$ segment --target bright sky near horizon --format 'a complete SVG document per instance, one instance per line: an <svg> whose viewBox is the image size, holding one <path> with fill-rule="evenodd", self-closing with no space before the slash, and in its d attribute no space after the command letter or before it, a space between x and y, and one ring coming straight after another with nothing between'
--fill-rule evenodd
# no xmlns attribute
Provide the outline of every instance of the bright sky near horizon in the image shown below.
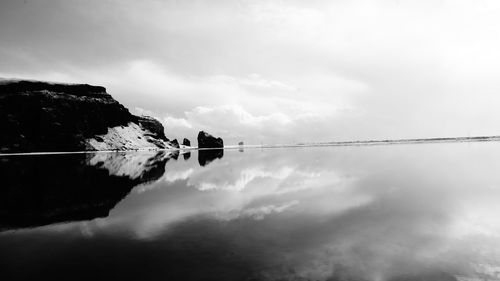
<svg viewBox="0 0 500 281"><path fill-rule="evenodd" d="M225 138L227 144L236 144L240 139L248 143L281 143L340 140L483 135L500 135L500 2L479 0L439 1L407 1L397 0L375 1L298 1L230 0L212 1L192 0L180 1L84 0L25 1L1 0L0 5L0 78L20 78L103 85L109 93L135 113L143 113L155 116L165 124L167 137L194 138L200 129Z"/></svg>

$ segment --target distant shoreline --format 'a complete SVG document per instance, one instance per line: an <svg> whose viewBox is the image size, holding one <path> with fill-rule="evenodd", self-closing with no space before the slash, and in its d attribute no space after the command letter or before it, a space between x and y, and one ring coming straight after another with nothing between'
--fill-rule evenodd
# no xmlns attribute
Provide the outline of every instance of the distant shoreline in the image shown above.
<svg viewBox="0 0 500 281"><path fill-rule="evenodd" d="M116 150L94 151L80 151L58 152L37 152L15 153L0 153L0 157L5 156L37 155L75 154L96 153L108 153L131 152L149 152L166 151L201 150L224 149L236 149L275 148L300 147L318 147L341 146L361 146L384 145L407 144L443 143L477 142L485 142L500 141L500 136L477 136L475 137L458 137L436 138L396 139L376 140L345 141L331 142L308 143L288 144L262 145L227 146L223 148L201 148L193 147L177 149L138 150Z"/></svg>
<svg viewBox="0 0 500 281"><path fill-rule="evenodd" d="M347 141L336 141L328 142L308 143L288 144L276 145L252 145L238 146L224 147L227 148L235 149L240 148L274 148L297 147L318 147L341 146L360 146L383 145L410 144L440 143L449 143L472 142L485 142L500 141L500 136L476 136L474 137L456 137L434 138L424 138L402 139L371 140Z"/></svg>
<svg viewBox="0 0 500 281"><path fill-rule="evenodd" d="M463 142L479 142L496 141L500 141L500 136L476 136L474 137L454 137L432 138L423 138L401 139L372 140L354 141L325 142L313 143L300 143L297 145L304 145L311 146L309 145L320 146L331 146L354 145L377 145L392 144L396 144L429 143L440 143Z"/></svg>

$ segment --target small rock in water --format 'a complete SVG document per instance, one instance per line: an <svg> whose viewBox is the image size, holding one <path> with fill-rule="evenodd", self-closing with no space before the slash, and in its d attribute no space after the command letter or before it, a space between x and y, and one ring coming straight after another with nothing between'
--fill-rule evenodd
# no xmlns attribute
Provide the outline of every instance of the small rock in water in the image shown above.
<svg viewBox="0 0 500 281"><path fill-rule="evenodd" d="M170 142L173 147L175 148L179 148L180 147L178 142L177 139L175 139Z"/></svg>

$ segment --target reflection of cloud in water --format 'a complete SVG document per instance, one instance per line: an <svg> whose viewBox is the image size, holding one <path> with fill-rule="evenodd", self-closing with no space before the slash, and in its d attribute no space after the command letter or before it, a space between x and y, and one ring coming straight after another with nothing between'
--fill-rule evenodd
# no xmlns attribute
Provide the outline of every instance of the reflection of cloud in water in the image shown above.
<svg viewBox="0 0 500 281"><path fill-rule="evenodd" d="M295 197L301 197L308 202L314 199L316 207L315 212L322 207L324 212L338 211L362 204L370 200L366 196L353 193L347 188L342 186L351 180L344 180L332 171L325 171L325 167L301 167L301 162L279 157L267 157L263 160L261 155L249 154L250 157L235 157L233 153L230 158L215 162L205 167L193 169L189 162L167 162L166 171L163 178L167 184L162 181L149 185L136 188L136 192L144 192L143 197L148 203L142 207L133 209L124 204L123 209L128 215L131 209L136 211L132 217L126 215L118 221L129 218L135 232L141 237L154 236L167 225L175 221L202 214L210 214L214 217L229 219L236 219L240 217L253 218L262 218L267 215L277 213L264 211L272 207L279 207L293 201L295 205L300 205ZM320 193L326 186L329 194L334 193L334 197L324 197ZM120 217L121 209L115 210L115 218ZM178 181L189 175L186 182ZM286 208L280 211L292 210L299 206L292 208ZM135 198L128 198L128 202L133 202ZM256 210L262 210L258 216ZM316 193L310 190L317 189ZM255 212L253 216L248 215Z"/></svg>
<svg viewBox="0 0 500 281"><path fill-rule="evenodd" d="M469 166L448 156L435 163L436 158L414 153L407 157L394 148L391 155L381 154L365 151L368 155L329 154L325 155L300 153L263 158L259 155L245 154L247 158L239 159L238 155L232 155L201 170L195 170L188 180L188 185L211 192L193 192L178 202L169 202L179 215L179 209L189 210L168 222L170 231L185 233L184 224L201 223L199 219L188 219L202 215L202 220L221 219L235 226L218 227L217 223L209 223L214 229L205 229L202 239L219 239L222 231L225 239L237 244L248 240L266 247L251 249L270 266L259 273L270 280L302 277L323 280L334 276L340 280L383 280L394 279L409 280L423 274L427 279L446 280L452 275L463 276L474 276L478 274L478 266L467 262L469 255L479 243L477 239L462 249L463 236L457 236L458 222L462 222L463 208L469 206L468 212L476 213L482 209L486 210L482 216L490 211L488 222L472 219L484 228L493 222L492 203L482 207L469 205L475 200L468 200L467 196L478 197L482 192L476 189L473 194L463 195L471 184L482 186L486 178L481 168L471 171ZM483 261L490 270L496 265ZM385 164L396 159L398 164ZM244 220L246 228L238 228ZM162 232L159 222L156 233ZM481 198L476 202L483 202L488 198ZM243 247L236 250L251 251ZM290 207L286 202L294 202Z"/></svg>
<svg viewBox="0 0 500 281"><path fill-rule="evenodd" d="M266 170L262 167L255 167L246 169L234 174L234 178L220 177L217 170L213 170L205 171L200 174L196 174L190 178L188 184L195 186L201 191L208 190L222 190L241 191L252 181L257 178L285 179L293 172L293 168L289 167L281 167L277 170L273 171Z"/></svg>
<svg viewBox="0 0 500 281"><path fill-rule="evenodd" d="M473 147L458 144L450 146L437 145L283 150L250 151L243 153L227 152L223 158L203 168L197 166L196 160L167 163L164 179L148 185L148 192L132 193L114 209L109 218L85 226L96 236L100 233L133 233L136 238L146 239L166 255L175 253L176 258L185 261L195 272L203 272L204 268L230 267L237 263L257 280L425 280L456 280L455 275L466 281L478 277L500 280L495 270L499 267L500 253L499 222L497 218L500 190L491 188L500 182L499 168L500 150L490 145ZM203 268L197 267L199 255L212 258L202 261ZM180 251L175 250L174 245L188 245Z"/></svg>
<svg viewBox="0 0 500 281"><path fill-rule="evenodd" d="M215 213L215 218L223 220L230 220L248 217L259 220L264 219L264 217L273 213L280 213L298 204L299 202L297 199L292 201L288 202L278 205L267 205L253 208L249 208L241 210L234 210L226 212L219 213Z"/></svg>
<svg viewBox="0 0 500 281"><path fill-rule="evenodd" d="M179 170L173 169L168 169L164 174L162 178L162 180L163 180L168 183L172 183L181 180L185 180L187 179L193 174L194 170L193 168L188 168ZM156 185L143 185L136 188L134 192L141 193L150 190L158 186Z"/></svg>
<svg viewBox="0 0 500 281"><path fill-rule="evenodd" d="M167 182L171 183L180 180L184 180L188 179L192 173L193 175L194 169L190 168L189 169L180 171L174 171L176 170L170 171L170 170L164 175L163 179Z"/></svg>

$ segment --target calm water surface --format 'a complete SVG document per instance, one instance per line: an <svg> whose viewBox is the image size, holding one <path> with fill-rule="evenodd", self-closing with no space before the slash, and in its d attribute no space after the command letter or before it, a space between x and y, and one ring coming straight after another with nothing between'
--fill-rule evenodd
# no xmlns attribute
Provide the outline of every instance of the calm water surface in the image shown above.
<svg viewBox="0 0 500 281"><path fill-rule="evenodd" d="M257 149L193 152L189 154L171 155L164 153L112 153L0 157L0 280L333 280L500 280L500 142L473 143L311 148Z"/></svg>

